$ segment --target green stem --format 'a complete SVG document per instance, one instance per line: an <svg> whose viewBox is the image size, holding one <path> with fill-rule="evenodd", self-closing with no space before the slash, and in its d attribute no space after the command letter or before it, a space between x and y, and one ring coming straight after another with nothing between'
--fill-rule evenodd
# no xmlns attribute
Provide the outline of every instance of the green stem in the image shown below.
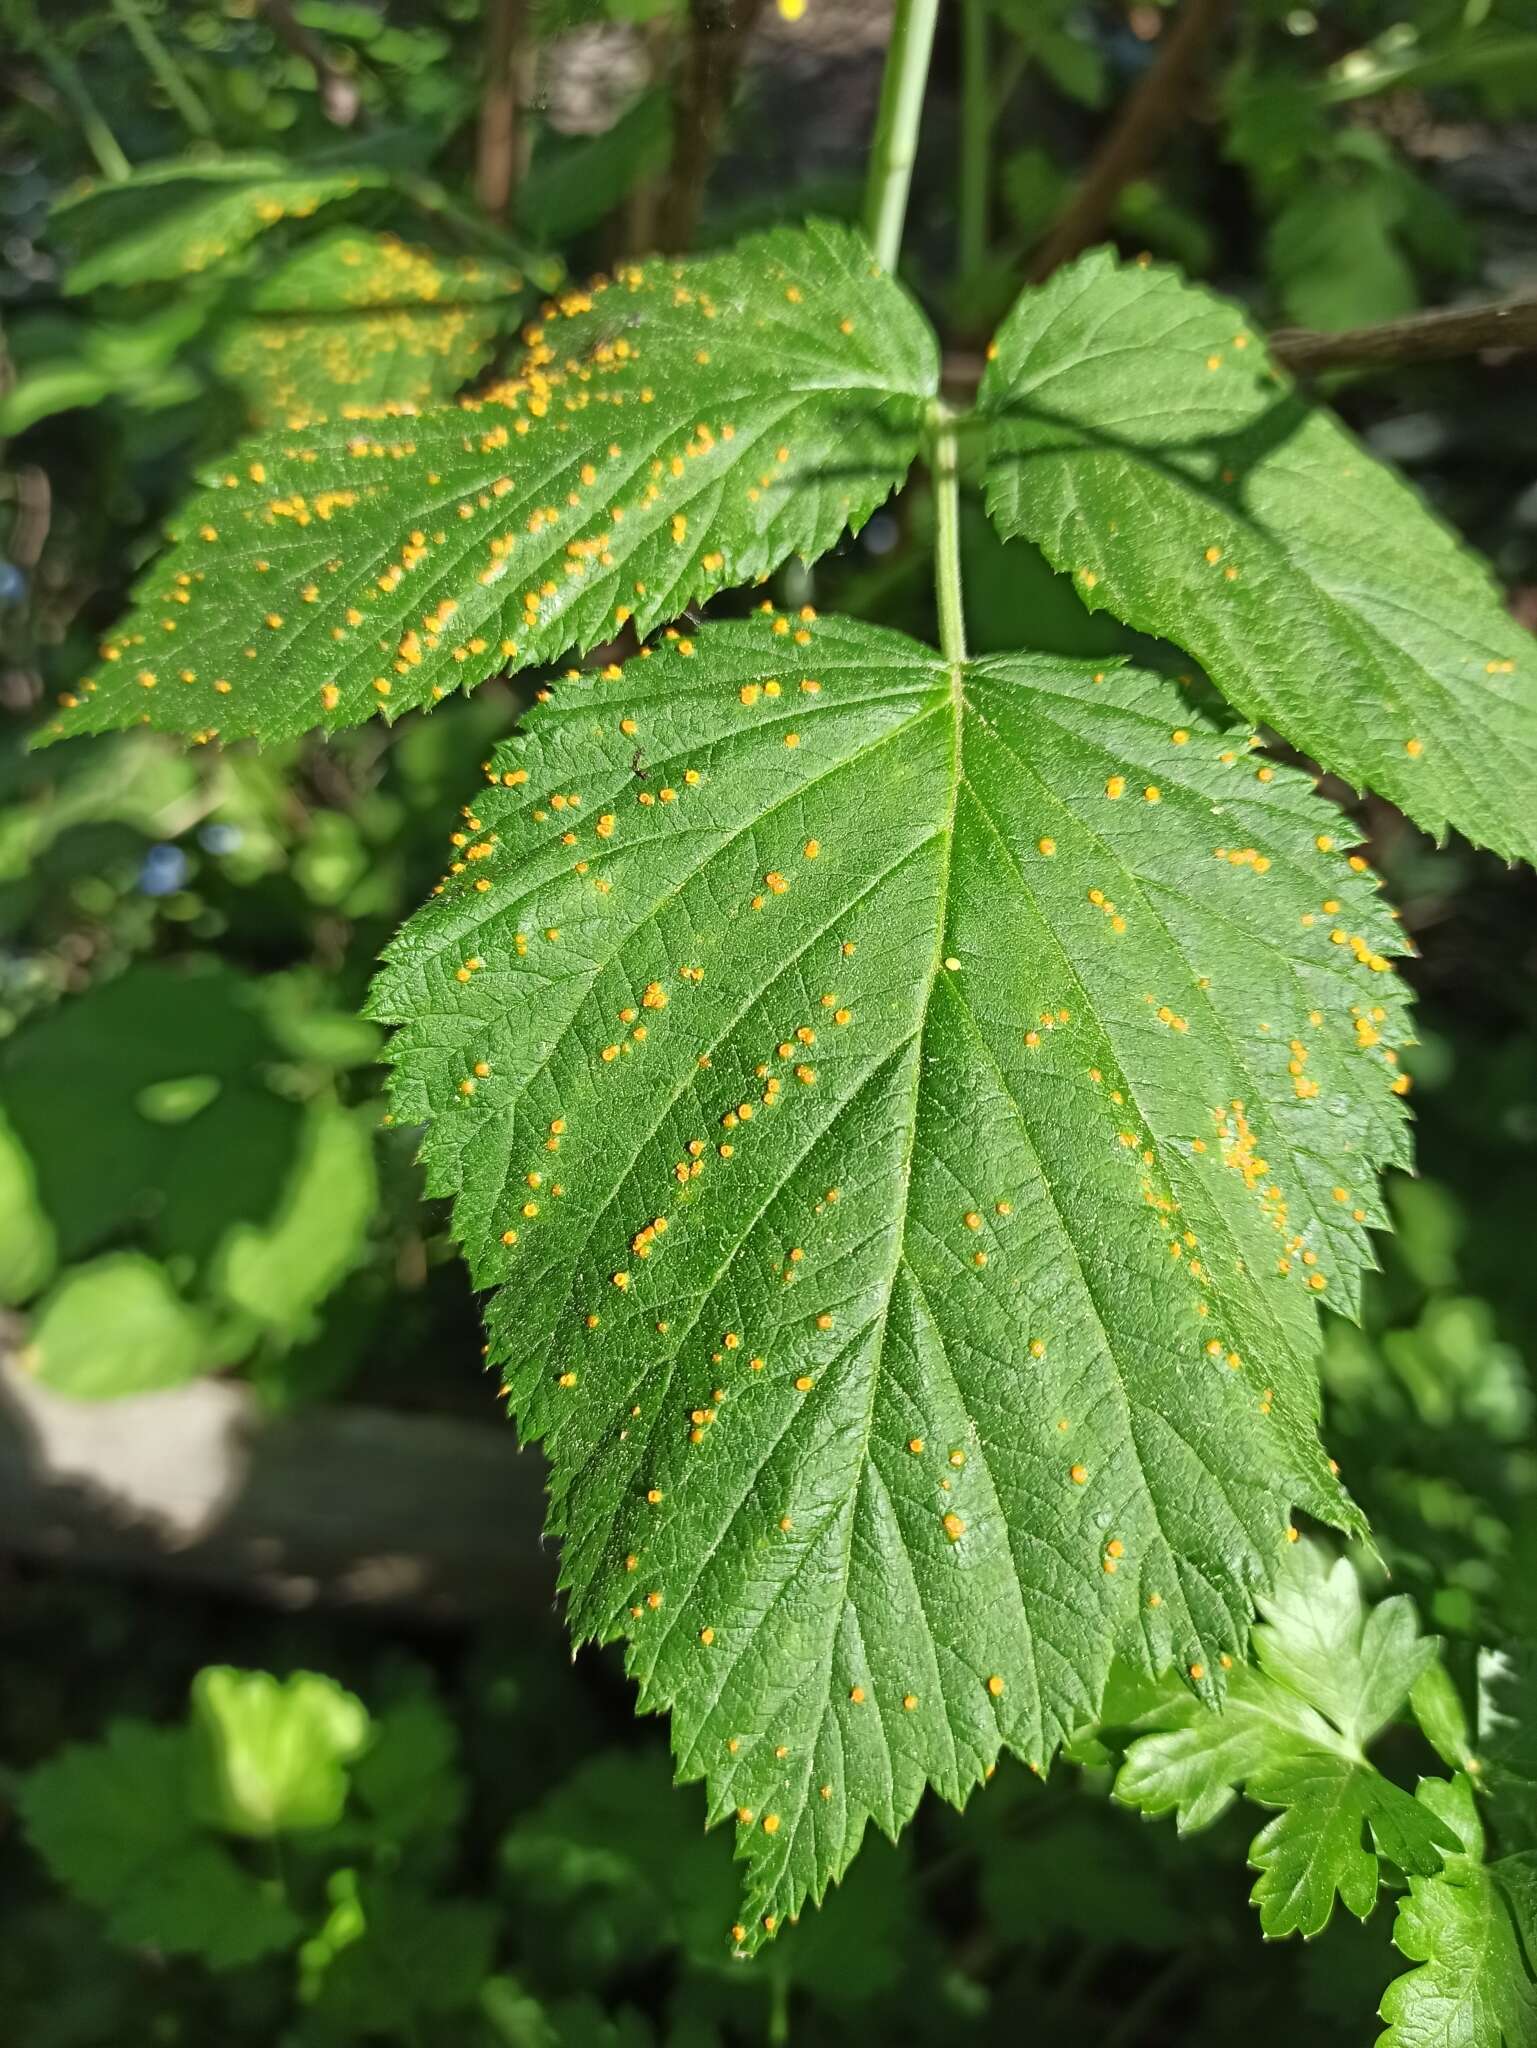
<svg viewBox="0 0 1537 2048"><path fill-rule="evenodd" d="M954 668L967 660L960 550L960 524L958 454L955 416L939 401L935 401L930 414L930 463L935 505L935 587L942 655Z"/></svg>
<svg viewBox="0 0 1537 2048"><path fill-rule="evenodd" d="M214 139L214 125L212 117L180 66L162 42L136 0L111 0L112 8L127 29L144 60L191 131L202 140Z"/></svg>
<svg viewBox="0 0 1537 2048"><path fill-rule="evenodd" d="M975 275L986 262L989 239L989 213L992 130L995 105L987 0L961 0L961 90L957 241L958 272L962 278Z"/></svg>
<svg viewBox="0 0 1537 2048"><path fill-rule="evenodd" d="M886 270L895 271L901 243L938 9L938 0L897 0L889 45L867 183L865 225L879 262Z"/></svg>
<svg viewBox="0 0 1537 2048"><path fill-rule="evenodd" d="M776 1951L775 1964L770 1979L770 2009L767 2031L767 2040L771 2048L787 2048L791 2038L790 2025L789 1983L782 1961Z"/></svg>
<svg viewBox="0 0 1537 2048"><path fill-rule="evenodd" d="M114 183L130 177L132 167L105 118L101 114L73 60L59 47L30 4L21 9L20 41L35 52L58 92L69 104L79 122L85 140L103 175Z"/></svg>

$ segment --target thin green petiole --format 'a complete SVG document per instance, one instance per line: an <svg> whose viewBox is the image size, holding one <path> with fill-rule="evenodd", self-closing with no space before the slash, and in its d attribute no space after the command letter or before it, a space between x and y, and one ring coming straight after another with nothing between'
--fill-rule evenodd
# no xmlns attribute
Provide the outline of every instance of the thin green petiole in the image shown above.
<svg viewBox="0 0 1537 2048"><path fill-rule="evenodd" d="M85 140L104 176L115 182L128 178L133 168L90 93L78 68L59 46L28 0L20 9L19 40L36 54L59 93L69 104L79 122Z"/></svg>
<svg viewBox="0 0 1537 2048"><path fill-rule="evenodd" d="M987 0L960 0L962 98L957 203L957 268L962 279L977 274L987 260L989 241L989 209L993 119L995 106Z"/></svg>
<svg viewBox="0 0 1537 2048"><path fill-rule="evenodd" d="M935 401L929 416L930 438L930 463L935 505L935 587L942 655L956 669L967 660L963 603L960 540L958 454L955 417L941 401Z"/></svg>
<svg viewBox="0 0 1537 2048"><path fill-rule="evenodd" d="M128 31L144 60L190 130L201 139L213 140L215 132L212 116L180 66L160 38L136 0L111 0L111 6Z"/></svg>
<svg viewBox="0 0 1537 2048"><path fill-rule="evenodd" d="M894 273L899 256L938 11L938 0L897 0L869 169L865 225L881 267ZM960 552L957 418L941 400L933 400L927 415L929 463L935 496L935 584L942 654L958 675L966 655Z"/></svg>
<svg viewBox="0 0 1537 2048"><path fill-rule="evenodd" d="M888 50L867 185L865 227L882 267L894 273L899 255L938 11L938 0L897 0Z"/></svg>

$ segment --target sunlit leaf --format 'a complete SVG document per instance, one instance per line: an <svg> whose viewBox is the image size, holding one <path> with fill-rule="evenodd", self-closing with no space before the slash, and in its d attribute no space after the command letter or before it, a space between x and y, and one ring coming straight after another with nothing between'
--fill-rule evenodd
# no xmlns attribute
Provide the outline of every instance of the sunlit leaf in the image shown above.
<svg viewBox="0 0 1537 2048"><path fill-rule="evenodd" d="M1268 723L1330 770L1389 798L1432 833L1451 825L1498 852L1537 858L1537 648L1504 611L1487 570L1325 410L1311 406L1271 368L1241 309L1157 267L1123 266L1099 250L1022 296L999 333L978 401L989 426L989 509L1003 533L1034 539L1056 567L1071 570L1084 602L1188 649L1237 708Z"/></svg>
<svg viewBox="0 0 1537 2048"><path fill-rule="evenodd" d="M557 689L490 763L438 896L397 939L373 1000L394 1038L396 1120L428 1125L424 1158L489 1305L490 1347L528 1437L544 1437L575 1632L626 1640L645 1706L670 1709L681 1775L707 1779L713 1816L738 1815L749 1945L847 1866L869 1819L898 1828L929 1781L960 1801L1005 1745L1038 1766L1095 1711L1115 1651L1143 1670L1177 1663L1209 1698L1246 1638L1251 1599L1284 1555L1291 1504L1353 1524L1315 1438L1315 1301L1354 1299L1382 1161L1402 1156L1391 922L1303 778L1203 724L1159 677L1020 655L951 670L931 651L887 631L766 611Z"/></svg>
<svg viewBox="0 0 1537 2048"><path fill-rule="evenodd" d="M502 669L546 661L612 637L626 620L642 630L722 587L764 576L794 552L811 559L864 520L906 473L937 372L937 347L919 312L851 230L827 225L765 234L722 257L625 267L613 283L566 294L536 329L518 372L485 395L417 417L332 423L247 443L174 521L175 544L144 577L138 607L106 641L104 666L65 697L44 738L142 722L193 735L282 737L429 704Z"/></svg>

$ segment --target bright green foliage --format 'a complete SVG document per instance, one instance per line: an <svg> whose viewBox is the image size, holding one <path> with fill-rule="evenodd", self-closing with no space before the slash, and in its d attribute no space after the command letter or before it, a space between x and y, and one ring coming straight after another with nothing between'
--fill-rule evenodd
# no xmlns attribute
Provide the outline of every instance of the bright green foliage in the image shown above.
<svg viewBox="0 0 1537 2048"><path fill-rule="evenodd" d="M1204 1827L1224 1812L1241 1786L1254 1803L1281 1809L1252 1845L1251 1863L1260 1873L1252 1893L1266 1936L1318 1933L1329 1920L1335 1897L1363 1920L1377 1901L1380 1855L1418 1876L1434 1873L1457 1839L1433 1806L1418 1802L1368 1761L1366 1747L1396 1715L1437 1654L1434 1639L1419 1637L1411 1601L1399 1595L1365 1612L1353 1566L1302 1544L1259 1604L1263 1620L1252 1632L1257 1665L1236 1670L1220 1717L1187 1694L1150 1717L1156 1730L1133 1741L1116 1784L1117 1797L1151 1815L1175 1811L1181 1830Z"/></svg>
<svg viewBox="0 0 1537 2048"><path fill-rule="evenodd" d="M23 1302L42 1288L52 1274L56 1259L56 1234L39 1199L35 1171L29 1156L0 1112L0 1303L9 1306Z"/></svg>
<svg viewBox="0 0 1537 2048"><path fill-rule="evenodd" d="M1411 1875L1408 1895L1399 1904L1393 1938L1399 1950L1419 1966L1391 1983L1381 2003L1381 2017L1389 2023L1378 2048L1521 2048L1537 2036L1537 1854L1529 1852L1484 1864L1484 1833L1468 1778L1459 1775L1454 1781L1424 1780L1418 1796L1454 1833L1460 1844L1438 1875Z"/></svg>
<svg viewBox="0 0 1537 2048"><path fill-rule="evenodd" d="M522 273L498 262L468 258L450 260L388 234L339 229L306 244L260 284L249 299L251 316L230 329L219 350L220 368L247 391L255 424L297 428L332 417L359 418L373 408L406 414L455 392L486 362L495 339L514 319L524 288Z"/></svg>
<svg viewBox="0 0 1537 2048"><path fill-rule="evenodd" d="M315 172L292 168L279 157L230 157L194 164L181 160L146 166L124 181L83 185L54 210L58 237L77 254L64 280L66 290L78 296L105 286L130 286L197 275L222 265L280 222L310 218L323 206L388 183L387 173L375 166L359 166Z"/></svg>
<svg viewBox="0 0 1537 2048"><path fill-rule="evenodd" d="M682 1774L707 1778L712 1815L738 1811L750 1872L747 1946L845 1867L870 1817L894 1831L929 1781L960 1801L1005 1745L1043 1767L1065 1732L1093 1717L1113 1650L1146 1669L1178 1663L1210 1700L1281 1555L1292 1505L1353 1527L1315 1438L1315 1299L1354 1299L1381 1163L1403 1155L1392 1060L1403 1014L1386 967L1395 929L1301 774L1257 764L1243 739L1202 725L1167 681L1133 671L1007 656L952 672L931 651L888 631L765 610L559 687L493 760L439 897L396 940L373 1009L393 1023L396 1118L425 1124L429 1191L448 1196L476 1285L492 1288L490 1341L526 1435L545 1437L576 1632L626 1638L645 1704L669 1709Z"/></svg>
<svg viewBox="0 0 1537 2048"><path fill-rule="evenodd" d="M851 231L827 225L765 234L718 258L627 267L612 284L570 293L550 309L517 374L484 396L414 418L334 423L245 445L177 521L174 546L146 575L136 609L107 642L105 664L64 702L44 738L141 722L197 736L278 738L402 713L505 668L546 661L610 638L627 619L642 631L724 586L764 576L794 552L811 559L865 519L907 472L937 373L937 345L917 310Z"/></svg>
<svg viewBox="0 0 1537 2048"><path fill-rule="evenodd" d="M113 1399L177 1385L222 1362L208 1318L181 1298L164 1268L143 1254L120 1250L67 1270L38 1309L22 1359L25 1366L43 1385L79 1400Z"/></svg>
<svg viewBox="0 0 1537 2048"><path fill-rule="evenodd" d="M325 1829L340 1819L348 1791L347 1766L361 1755L370 1737L370 1717L360 1701L324 1675L301 1671L282 1681L267 1672L209 1666L192 1683L192 1734L195 1804L211 1825L238 1835L267 1837L283 1831Z"/></svg>
<svg viewBox="0 0 1537 2048"><path fill-rule="evenodd" d="M1187 648L1245 715L1266 721L1332 771L1388 797L1431 832L1451 824L1498 852L1537 857L1537 722L1532 641L1504 613L1488 572L1325 412L1308 406L1273 370L1241 310L1157 267L1123 266L1097 251L1022 297L1000 332L979 400L989 432L989 506L1002 531L1036 540L1056 567L1072 571L1083 601Z"/></svg>
<svg viewBox="0 0 1537 2048"><path fill-rule="evenodd" d="M379 1195L369 1123L333 1103L320 1102L307 1112L297 1153L279 1205L268 1224L234 1223L219 1252L214 1282L223 1300L284 1335L302 1332L317 1307L357 1263Z"/></svg>
<svg viewBox="0 0 1537 2048"><path fill-rule="evenodd" d="M292 1944L301 1929L273 1882L250 1874L220 1840L201 1829L188 1800L189 1747L184 1732L119 1720L99 1744L67 1748L24 1780L18 1804L28 1836L57 1879L81 1900L105 1913L112 1938L127 1945L150 1944L173 1953L198 1953L217 1969L237 1965Z"/></svg>
<svg viewBox="0 0 1537 2048"><path fill-rule="evenodd" d="M42 1383L84 1399L108 1399L174 1384L236 1358L259 1337L286 1346L308 1335L317 1309L360 1263L379 1205L371 1113L349 1112L324 1091L302 1104L293 1099L294 1062L308 1088L328 1069L369 1059L378 1035L370 1025L324 1004L293 974L254 979L203 964L139 966L38 1017L6 1045L0 1067L0 1295L26 1303L47 1284L56 1258L72 1261L37 1310L26 1355ZM51 820L16 841L46 850ZM116 1248L127 1235L168 1263ZM61 804L64 826L85 804L74 805Z"/></svg>

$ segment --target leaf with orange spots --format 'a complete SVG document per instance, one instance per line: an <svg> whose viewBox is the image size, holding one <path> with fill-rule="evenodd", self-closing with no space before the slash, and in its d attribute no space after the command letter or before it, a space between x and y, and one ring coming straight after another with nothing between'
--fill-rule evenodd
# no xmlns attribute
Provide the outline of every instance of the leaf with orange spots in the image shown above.
<svg viewBox="0 0 1537 2048"><path fill-rule="evenodd" d="M527 1438L544 1440L574 1633L626 1643L644 1706L669 1712L680 1775L706 1781L712 1818L734 1816L749 1874L739 1945L749 1949L845 1869L870 1820L895 1833L930 1783L959 1803L1006 1747L1044 1769L1065 1735L1094 1717L1113 1655L1144 1671L1179 1665L1210 1701L1283 1554L1293 1508L1357 1527L1317 1440L1316 1301L1352 1302L1378 1208L1377 1169L1406 1152L1394 1067L1405 1018L1388 966L1396 931L1369 878L1331 848L1333 815L1294 769L1259 767L1242 741L1201 722L1164 678L1034 656L993 657L958 668L894 632L768 608L554 687L456 824L442 887L394 942L372 999L393 1037L395 1118L423 1126L429 1191L448 1199L475 1285L488 1291L489 1356Z"/></svg>
<svg viewBox="0 0 1537 2048"><path fill-rule="evenodd" d="M1181 1830L1206 1827L1229 1807L1239 1785L1257 1805L1280 1809L1252 1844L1250 1864L1260 1873L1251 1895L1267 1937L1321 1932L1337 1898L1363 1920L1377 1903L1380 1856L1418 1877L1435 1873L1458 1839L1432 1809L1386 1777L1367 1757L1367 1747L1405 1707L1416 1681L1436 1662L1436 1640L1419 1636L1412 1603L1401 1595L1364 1610L1355 1570L1346 1558L1332 1563L1315 1545L1299 1544L1260 1607L1264 1619L1252 1634L1256 1662L1236 1670L1220 1717L1189 1695L1149 1716L1155 1730L1132 1742L1115 1787L1117 1797L1151 1815L1175 1811Z"/></svg>
<svg viewBox="0 0 1537 2048"><path fill-rule="evenodd" d="M332 417L363 417L373 408L411 413L451 395L485 364L497 336L514 322L525 291L524 275L510 266L482 258L448 258L389 234L340 229L309 242L260 283L249 299L249 313L221 336L217 360L222 372L247 392L253 423L297 427Z"/></svg>
<svg viewBox="0 0 1537 2048"><path fill-rule="evenodd" d="M905 476L937 377L937 346L919 311L851 229L816 225L757 236L725 256L626 267L612 283L566 293L533 330L520 368L499 386L453 407L282 431L243 446L175 520L172 546L141 580L137 607L107 639L102 667L65 695L42 740L142 722L195 736L282 738L432 704L447 692L613 638L627 620L643 630L722 588L766 575L793 553L812 559L860 524Z"/></svg>
<svg viewBox="0 0 1537 2048"><path fill-rule="evenodd" d="M1239 308L1157 266L1124 265L1098 250L1022 296L1000 330L978 402L990 425L988 505L1002 533L1035 540L1057 568L1071 571L1083 602L1187 648L1244 715L1265 720L1330 771L1386 797L1438 836L1450 825L1502 854L1537 858L1537 645L1506 615L1487 569L1325 409L1312 405L1275 371Z"/></svg>
<svg viewBox="0 0 1537 2048"><path fill-rule="evenodd" d="M320 170L296 168L281 158L258 156L224 157L197 164L182 158L143 166L122 181L89 181L73 189L54 208L52 218L58 237L75 258L65 274L65 291L77 296L105 287L128 287L200 274L238 259L262 234L286 221L306 220L324 207L390 183L390 174L380 166L362 165Z"/></svg>

